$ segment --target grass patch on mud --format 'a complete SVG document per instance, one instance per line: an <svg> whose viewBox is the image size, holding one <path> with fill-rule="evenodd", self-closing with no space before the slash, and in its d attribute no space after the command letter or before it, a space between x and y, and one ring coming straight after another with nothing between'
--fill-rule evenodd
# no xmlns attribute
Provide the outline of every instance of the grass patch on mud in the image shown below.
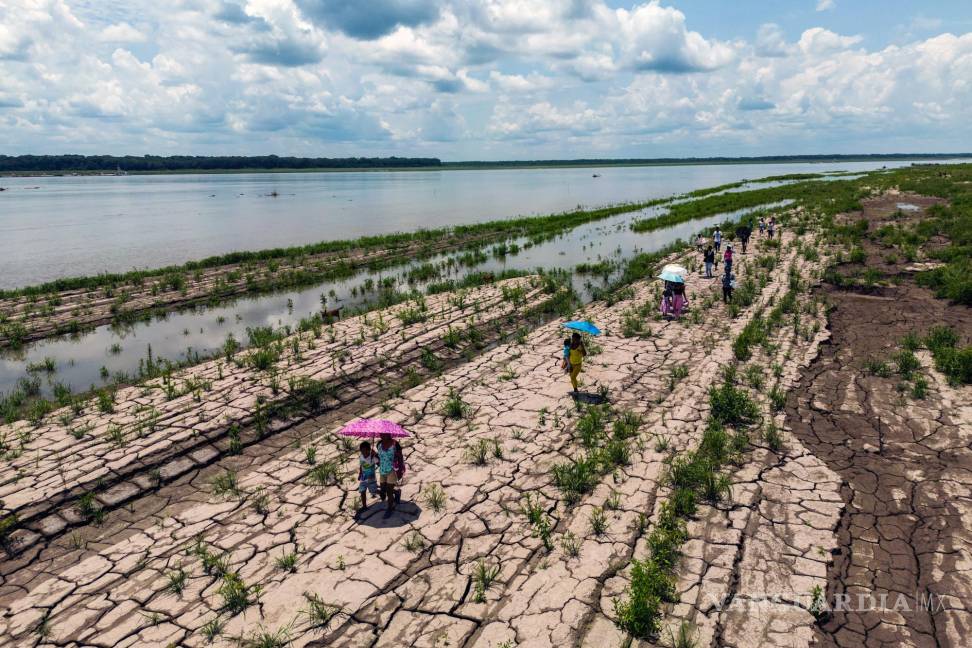
<svg viewBox="0 0 972 648"><path fill-rule="evenodd" d="M663 604L677 602L675 569L681 554L681 546L687 538L686 518L694 514L700 502L717 502L731 494L731 479L722 468L738 460L749 444L748 430L758 421L759 408L747 393L735 386L731 376L727 376L722 384L711 389L709 395L711 414L703 437L697 449L669 459L667 480L671 488L670 497L661 505L657 521L647 540L649 554L644 560L632 559L629 585L623 595L613 601L617 627L639 639L657 638L660 627Z"/></svg>

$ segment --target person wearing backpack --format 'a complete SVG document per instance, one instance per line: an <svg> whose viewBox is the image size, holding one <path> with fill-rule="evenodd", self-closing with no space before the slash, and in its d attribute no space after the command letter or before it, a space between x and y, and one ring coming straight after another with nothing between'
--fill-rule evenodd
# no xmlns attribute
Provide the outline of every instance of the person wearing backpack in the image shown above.
<svg viewBox="0 0 972 648"><path fill-rule="evenodd" d="M381 497L386 503L386 509L382 518L389 518L392 512L400 502L401 496L400 484L405 472L405 463L401 445L388 434L381 434L376 448L379 466L379 483L381 491Z"/></svg>

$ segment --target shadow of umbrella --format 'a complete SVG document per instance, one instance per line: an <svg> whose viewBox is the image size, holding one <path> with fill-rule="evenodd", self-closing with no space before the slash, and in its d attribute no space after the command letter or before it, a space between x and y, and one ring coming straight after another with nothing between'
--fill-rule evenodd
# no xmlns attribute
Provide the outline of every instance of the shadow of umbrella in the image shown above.
<svg viewBox="0 0 972 648"><path fill-rule="evenodd" d="M607 400L603 395L587 392L578 392L570 394L575 401L590 405L598 405L603 403Z"/></svg>
<svg viewBox="0 0 972 648"><path fill-rule="evenodd" d="M357 518L358 525L381 529L403 527L417 520L421 513L421 508L413 502L402 500L396 508L388 518L384 518L385 507L383 502L372 504Z"/></svg>

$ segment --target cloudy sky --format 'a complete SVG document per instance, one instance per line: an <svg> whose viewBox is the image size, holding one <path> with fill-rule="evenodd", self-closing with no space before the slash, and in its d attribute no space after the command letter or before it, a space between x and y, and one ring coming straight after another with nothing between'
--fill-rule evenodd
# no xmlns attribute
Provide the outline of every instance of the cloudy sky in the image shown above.
<svg viewBox="0 0 972 648"><path fill-rule="evenodd" d="M0 154L28 153L366 155L430 155L449 160L738 155L875 152L966 151L972 149L972 4L967 0L670 0L638 2L615 0L0 0Z"/></svg>

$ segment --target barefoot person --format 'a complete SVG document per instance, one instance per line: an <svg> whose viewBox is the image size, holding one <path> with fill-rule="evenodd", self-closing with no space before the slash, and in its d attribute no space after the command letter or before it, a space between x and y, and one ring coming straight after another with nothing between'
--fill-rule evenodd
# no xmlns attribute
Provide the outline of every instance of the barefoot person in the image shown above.
<svg viewBox="0 0 972 648"><path fill-rule="evenodd" d="M400 481L404 474L404 468L405 464L401 445L388 434L380 434L377 450L379 479L382 496L386 503L386 509L383 517L387 519L400 501L401 493L399 486Z"/></svg>
<svg viewBox="0 0 972 648"><path fill-rule="evenodd" d="M582 369L583 360L587 353L579 332L571 335L569 357L570 370L569 374L574 393L578 393L578 376Z"/></svg>

